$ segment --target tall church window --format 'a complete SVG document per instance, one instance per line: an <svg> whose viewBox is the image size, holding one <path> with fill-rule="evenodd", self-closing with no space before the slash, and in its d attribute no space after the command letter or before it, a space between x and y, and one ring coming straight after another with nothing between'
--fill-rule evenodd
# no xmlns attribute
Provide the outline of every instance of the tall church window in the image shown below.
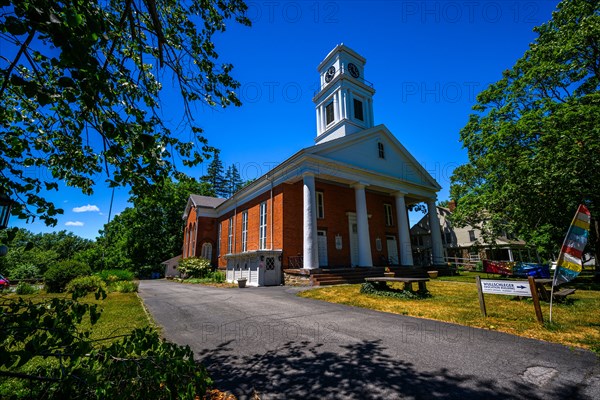
<svg viewBox="0 0 600 400"><path fill-rule="evenodd" d="M260 208L259 231L259 249L267 249L267 204L268 203L264 202L260 204Z"/></svg>
<svg viewBox="0 0 600 400"><path fill-rule="evenodd" d="M197 230L197 226L194 222L192 229L191 246L190 252L190 256L195 257L196 255L196 246Z"/></svg>
<svg viewBox="0 0 600 400"><path fill-rule="evenodd" d="M247 243L248 223L248 212L247 210L242 213L242 252L246 252L247 250Z"/></svg>
<svg viewBox="0 0 600 400"><path fill-rule="evenodd" d="M319 219L323 219L324 217L324 201L323 192L316 192L316 200L317 218Z"/></svg>
<svg viewBox="0 0 600 400"><path fill-rule="evenodd" d="M380 159L385 159L385 151L383 143L379 142L378 143L378 155Z"/></svg>
<svg viewBox="0 0 600 400"><path fill-rule="evenodd" d="M364 121L363 106L363 102L357 99L353 99L354 109L354 118L361 121Z"/></svg>
<svg viewBox="0 0 600 400"><path fill-rule="evenodd" d="M393 219L392 208L391 204L384 204L385 218L385 225L390 227L393 226Z"/></svg>
<svg viewBox="0 0 600 400"><path fill-rule="evenodd" d="M327 126L328 125L334 121L334 116L333 101L331 102L325 106L326 122Z"/></svg>
<svg viewBox="0 0 600 400"><path fill-rule="evenodd" d="M233 217L230 217L228 223L228 240L227 253L230 254L232 253L233 233Z"/></svg>
<svg viewBox="0 0 600 400"><path fill-rule="evenodd" d="M212 244L208 242L206 242L202 245L201 252L201 257L206 259L210 261L211 259L212 261Z"/></svg>

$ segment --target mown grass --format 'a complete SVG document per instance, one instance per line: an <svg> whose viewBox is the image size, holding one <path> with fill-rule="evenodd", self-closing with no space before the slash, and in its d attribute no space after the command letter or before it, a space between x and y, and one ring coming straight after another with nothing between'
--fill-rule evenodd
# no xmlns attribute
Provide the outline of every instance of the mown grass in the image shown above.
<svg viewBox="0 0 600 400"><path fill-rule="evenodd" d="M515 277L511 278L507 278L501 275L493 274L489 274L485 272L469 271L461 271L460 275L439 277L438 280L446 281L475 283L476 276L479 276L483 279L509 279L522 280L526 278ZM575 279L561 286L561 288L571 288L585 290L591 290L600 291L600 283L594 280L593 275L580 276Z"/></svg>
<svg viewBox="0 0 600 400"><path fill-rule="evenodd" d="M592 350L600 355L600 292L578 290L566 303L553 305L553 324L540 325L537 321L531 299L518 300L509 296L497 295L485 295L488 317L484 318L480 311L476 286L467 282L453 282L433 280L426 284L433 297L425 299L413 300L397 299L360 293L360 285L346 285L326 287L300 292L298 296L381 311L454 323L480 328L496 330L525 337L539 339ZM549 304L542 302L542 310L545 320L548 320ZM399 284L392 284L393 288L400 288Z"/></svg>
<svg viewBox="0 0 600 400"><path fill-rule="evenodd" d="M91 304L97 304L102 311L102 315L95 325L91 325L89 317L85 317L80 326L80 330L91 330L90 339L97 341L97 345L107 345L127 334L134 329L148 326L150 322L139 298L136 293L128 293L110 292L104 300L96 300L92 293L78 301ZM28 398L27 380L9 378L0 379L0 398L15 396L19 398ZM53 298L71 298L70 294L53 294L40 292L32 295L7 294L2 297L9 299L20 297L37 303L51 300ZM36 357L15 372L31 373L38 366L45 364L53 365L58 362L52 358L44 359Z"/></svg>
<svg viewBox="0 0 600 400"><path fill-rule="evenodd" d="M78 300L81 302L92 304L97 304L102 311L102 315L95 325L91 325L88 317L84 318L80 327L83 330L91 330L91 338L97 340L126 334L137 328L141 328L149 325L149 321L142 304L136 293L128 293L110 292L104 300L100 299L97 301L92 293ZM14 297L18 297L35 302L41 302L49 300L53 298L71 298L71 294L60 293L56 294L40 292L40 293L29 295L18 295L12 294L6 295L6 298Z"/></svg>

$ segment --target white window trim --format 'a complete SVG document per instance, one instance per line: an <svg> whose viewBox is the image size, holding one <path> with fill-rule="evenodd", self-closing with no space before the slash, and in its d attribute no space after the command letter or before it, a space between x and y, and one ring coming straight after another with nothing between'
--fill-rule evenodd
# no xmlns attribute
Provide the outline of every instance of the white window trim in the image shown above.
<svg viewBox="0 0 600 400"><path fill-rule="evenodd" d="M384 204L385 221L385 225L386 227L390 227L394 226L394 222L392 205L387 203Z"/></svg>
<svg viewBox="0 0 600 400"><path fill-rule="evenodd" d="M333 100L332 100L325 104L324 109L325 125L328 126L329 126L335 123L335 108L334 110L335 105ZM331 106L332 119L331 122L327 122L327 109L330 104Z"/></svg>
<svg viewBox="0 0 600 400"><path fill-rule="evenodd" d="M220 257L221 240L222 234L222 220L218 225L218 236L216 245L216 249L217 257Z"/></svg>
<svg viewBox="0 0 600 400"><path fill-rule="evenodd" d="M247 250L247 243L248 223L248 212L247 210L242 213L242 252L246 252Z"/></svg>
<svg viewBox="0 0 600 400"><path fill-rule="evenodd" d="M377 144L378 150L378 157L381 159L385 159L385 148L383 143L382 142L378 142Z"/></svg>
<svg viewBox="0 0 600 400"><path fill-rule="evenodd" d="M259 249L266 249L267 239L267 202L262 202L259 207Z"/></svg>
<svg viewBox="0 0 600 400"><path fill-rule="evenodd" d="M209 242L204 242L201 249L201 257L206 259L210 261L212 261L212 244Z"/></svg>
<svg viewBox="0 0 600 400"><path fill-rule="evenodd" d="M324 195L322 191L317 191L316 194L316 211L317 219L324 219Z"/></svg>
<svg viewBox="0 0 600 400"><path fill-rule="evenodd" d="M227 253L230 254L231 254L232 250L233 238L233 217L231 217L229 218L228 229L228 244Z"/></svg>

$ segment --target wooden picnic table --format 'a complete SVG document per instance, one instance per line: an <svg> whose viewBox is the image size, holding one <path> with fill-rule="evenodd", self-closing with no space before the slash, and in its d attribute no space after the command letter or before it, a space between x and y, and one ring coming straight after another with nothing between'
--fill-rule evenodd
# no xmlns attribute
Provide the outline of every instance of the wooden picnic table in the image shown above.
<svg viewBox="0 0 600 400"><path fill-rule="evenodd" d="M537 290L541 299L547 302L550 302L551 288L554 279L544 278L536 278L535 281ZM564 288L553 293L554 300L559 301L565 299L569 295L574 294L576 290ZM550 290L546 288L546 284L550 286Z"/></svg>
<svg viewBox="0 0 600 400"><path fill-rule="evenodd" d="M429 278L417 278L395 277L369 277L364 280L368 282L378 282L387 284L389 282L400 282L404 283L404 290L408 290L412 291L412 283L418 283L419 291L422 292L427 292L426 286L426 282L430 280Z"/></svg>

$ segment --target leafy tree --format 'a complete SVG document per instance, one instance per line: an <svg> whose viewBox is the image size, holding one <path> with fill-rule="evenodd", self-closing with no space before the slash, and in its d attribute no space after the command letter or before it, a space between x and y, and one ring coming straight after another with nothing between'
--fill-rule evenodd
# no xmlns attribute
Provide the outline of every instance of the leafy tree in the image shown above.
<svg viewBox="0 0 600 400"><path fill-rule="evenodd" d="M150 399L201 398L211 382L204 367L196 362L193 351L187 346L179 346L161 339L153 328L136 329L120 339L107 337L100 340L93 340L89 329L84 328L83 319L89 319L90 325L94 326L102 314L97 305L76 300L82 293L73 293L73 299L57 298L33 302L19 297L15 299L0 298L0 340L3 344L3 350L0 354L0 376L26 383L27 391L25 395L12 391L0 394L4 398L69 399L110 398L139 398ZM106 293L100 289L95 295L106 297Z"/></svg>
<svg viewBox="0 0 600 400"><path fill-rule="evenodd" d="M513 68L504 72L502 78L478 95L475 112L460 133L461 141L468 151L469 163L456 169L452 178L451 197L457 201L456 222L471 223L485 221L483 228L492 236L503 231L512 232L543 250L556 256L578 204L585 203L593 215L591 245L598 261L600 224L600 123L600 2L589 0L564 0L559 4L550 21L534 29L540 35Z"/></svg>
<svg viewBox="0 0 600 400"><path fill-rule="evenodd" d="M209 165L207 170L207 174L201 177L201 181L206 182L210 184L214 195L219 196L226 196L227 190L227 186L225 178L223 174L224 168L221 160L220 159L219 152L218 150L214 152L213 158Z"/></svg>
<svg viewBox="0 0 600 400"><path fill-rule="evenodd" d="M133 199L133 207L125 210L109 223L105 225L98 242L106 257L105 268L129 268L137 272L142 271L142 267L150 266L154 269L162 269L160 263L180 253L183 241L183 226L182 213L186 206L190 194L210 195L211 191L208 183L201 183L193 179L185 179L178 182L165 181L146 197Z"/></svg>
<svg viewBox="0 0 600 400"><path fill-rule="evenodd" d="M44 274L49 267L59 261L74 258L78 253L91 252L95 246L94 242L64 231L36 234L24 229L15 228L0 232L0 242L7 243L9 250L5 257L0 257L0 271L7 274L10 278L17 279L33 278ZM35 276L31 275L35 271Z"/></svg>
<svg viewBox="0 0 600 400"><path fill-rule="evenodd" d="M230 197L241 188L243 187L244 183L241 178L239 171L236 165L232 163L227 169L224 180L225 184L225 190L224 197Z"/></svg>
<svg viewBox="0 0 600 400"><path fill-rule="evenodd" d="M57 223L56 215L64 212L45 196L44 191L57 190L59 181L91 195L102 173L106 173L108 186L131 186L134 195L141 196L154 188L154 184L170 176L180 177L174 160L181 160L184 166L195 165L212 152L191 114L190 105L198 102L211 106L241 105L234 91L240 84L231 77L232 65L219 62L212 36L225 30L230 20L246 25L251 24L244 14L247 8L242 0L116 0L112 1L80 0L65 2L45 0L0 0L0 44L4 56L0 61L0 192L9 194L23 206L12 208L21 218L38 217L51 226ZM184 132L173 131L161 118L159 96L162 89L162 80L175 82L184 104Z"/></svg>

